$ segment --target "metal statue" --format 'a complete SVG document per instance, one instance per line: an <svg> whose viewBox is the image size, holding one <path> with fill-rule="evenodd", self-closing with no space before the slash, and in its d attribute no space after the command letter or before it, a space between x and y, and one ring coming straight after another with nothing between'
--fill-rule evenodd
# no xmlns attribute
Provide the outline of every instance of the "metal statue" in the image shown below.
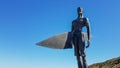
<svg viewBox="0 0 120 68"><path fill-rule="evenodd" d="M59 49L70 49L74 48L75 56L77 57L78 67L79 68L88 68L86 61L86 59L85 48L88 48L90 44L90 27L89 22L87 18L83 17L82 13L83 9L79 7L78 6L77 12L78 10L78 15L77 19L72 22L72 28L71 32L66 32L50 37L49 38L44 40L37 43L37 45L46 47L50 48ZM82 31L82 29L85 25L87 29L87 33ZM86 46L85 47L85 42L87 41L88 45Z"/></svg>
<svg viewBox="0 0 120 68"><path fill-rule="evenodd" d="M86 57L85 48L88 48L90 45L90 27L89 23L88 18L83 17L82 12L83 14L83 9L80 7L78 7L77 12L78 12L78 16L77 19L73 20L72 25L72 31L71 29L72 35L72 40L74 45L74 49L75 55L77 59L78 64L78 68L88 68L86 61ZM87 42L87 46L85 46L85 40L83 39L82 32L82 28L85 27L87 28L87 34L88 38Z"/></svg>

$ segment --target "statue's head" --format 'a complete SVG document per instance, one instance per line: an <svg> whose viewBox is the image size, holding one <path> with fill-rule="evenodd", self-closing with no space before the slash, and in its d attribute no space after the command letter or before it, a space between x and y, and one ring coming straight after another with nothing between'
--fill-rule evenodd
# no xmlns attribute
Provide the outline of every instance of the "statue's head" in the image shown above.
<svg viewBox="0 0 120 68"><path fill-rule="evenodd" d="M83 11L83 8L79 7L77 9L78 15L82 15Z"/></svg>

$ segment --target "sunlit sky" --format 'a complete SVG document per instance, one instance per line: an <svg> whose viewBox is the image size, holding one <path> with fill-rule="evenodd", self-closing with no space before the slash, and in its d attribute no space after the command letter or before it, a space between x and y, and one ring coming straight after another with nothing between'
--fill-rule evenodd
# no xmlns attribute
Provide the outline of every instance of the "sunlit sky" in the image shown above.
<svg viewBox="0 0 120 68"><path fill-rule="evenodd" d="M63 50L52 49L48 48L42 47L35 45L36 43L54 35L61 33L70 31L71 29L71 22L75 19L77 18L77 7L83 7L84 12L84 16L89 18L91 26L91 32L92 36L91 40L91 44L90 48L86 49L87 57L86 57L88 65L99 62L102 62L109 59L120 56L120 29L120 0L0 0L0 68L77 68L76 58L75 58L73 49Z"/></svg>

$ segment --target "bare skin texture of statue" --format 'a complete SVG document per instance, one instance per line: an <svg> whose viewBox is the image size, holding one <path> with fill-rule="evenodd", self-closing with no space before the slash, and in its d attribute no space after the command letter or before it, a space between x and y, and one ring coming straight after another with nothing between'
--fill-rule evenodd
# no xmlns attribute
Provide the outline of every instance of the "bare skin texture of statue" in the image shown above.
<svg viewBox="0 0 120 68"><path fill-rule="evenodd" d="M82 13L83 9L79 7L78 6L77 13L78 11L78 15L77 19L75 19L72 23L72 38L74 46L74 51L75 49L74 53L75 51L75 55L77 59L78 64L78 68L88 68L86 61L85 47L86 48L88 48L90 45L90 27L88 19L83 17ZM82 28L85 27L87 28L87 35L88 37L87 46L85 46L85 41L81 38L83 37L82 34Z"/></svg>

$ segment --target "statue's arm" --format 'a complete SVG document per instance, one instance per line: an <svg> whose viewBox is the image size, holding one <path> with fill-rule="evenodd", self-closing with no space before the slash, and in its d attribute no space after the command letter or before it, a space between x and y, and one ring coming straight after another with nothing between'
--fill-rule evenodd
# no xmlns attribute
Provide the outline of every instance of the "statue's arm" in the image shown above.
<svg viewBox="0 0 120 68"><path fill-rule="evenodd" d="M85 25L87 29L88 42L88 44L87 49L90 45L90 31L91 33L90 28L90 23L88 19L89 18L86 18L86 22Z"/></svg>
<svg viewBox="0 0 120 68"><path fill-rule="evenodd" d="M90 23L87 17L86 19L86 26L87 30L88 40L90 40Z"/></svg>

